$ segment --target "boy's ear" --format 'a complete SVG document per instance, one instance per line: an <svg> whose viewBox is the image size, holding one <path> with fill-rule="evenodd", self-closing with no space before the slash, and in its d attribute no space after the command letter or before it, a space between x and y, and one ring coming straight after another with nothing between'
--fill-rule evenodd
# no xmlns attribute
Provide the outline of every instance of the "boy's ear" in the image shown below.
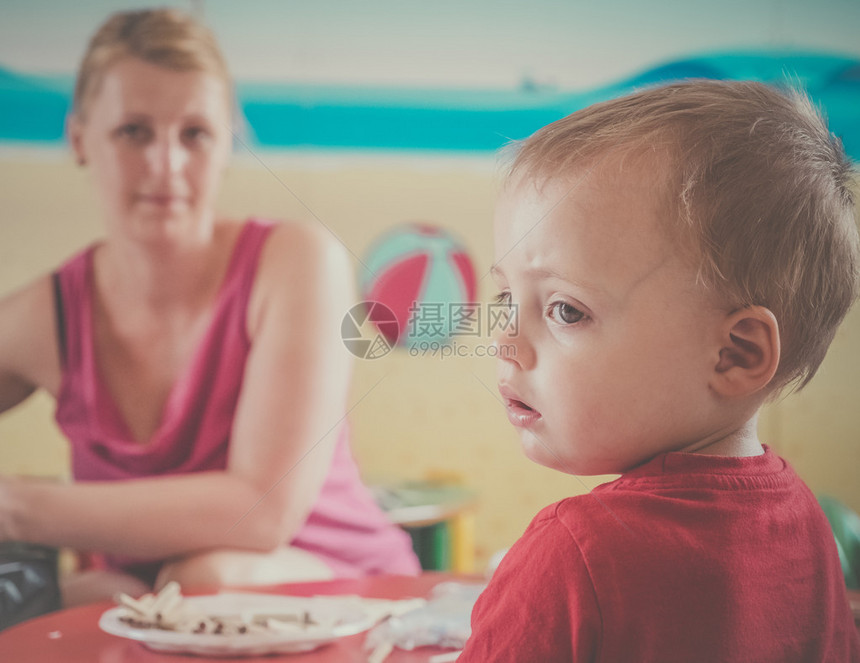
<svg viewBox="0 0 860 663"><path fill-rule="evenodd" d="M750 306L733 312L726 317L721 336L722 345L711 379L711 386L719 394L726 397L741 397L750 395L766 387L772 379L778 367L780 356L780 340L777 320L770 310L761 306Z"/></svg>

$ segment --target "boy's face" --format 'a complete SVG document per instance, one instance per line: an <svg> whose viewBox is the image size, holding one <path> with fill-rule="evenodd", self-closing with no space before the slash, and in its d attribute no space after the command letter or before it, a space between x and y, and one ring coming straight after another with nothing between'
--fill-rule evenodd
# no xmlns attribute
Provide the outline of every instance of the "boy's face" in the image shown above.
<svg viewBox="0 0 860 663"><path fill-rule="evenodd" d="M591 171L584 167L570 179L551 181L538 190L530 180L511 181L499 199L495 221L496 280L503 295L516 309L519 330L499 336L497 343L511 345L515 356L499 359L499 385L511 422L518 428L526 454L535 462L572 474L596 474L622 472L664 451L697 449L706 439L719 439L721 425L709 380L720 355L720 323L727 313L696 282L696 274L668 236L654 182L646 169L612 160Z"/></svg>

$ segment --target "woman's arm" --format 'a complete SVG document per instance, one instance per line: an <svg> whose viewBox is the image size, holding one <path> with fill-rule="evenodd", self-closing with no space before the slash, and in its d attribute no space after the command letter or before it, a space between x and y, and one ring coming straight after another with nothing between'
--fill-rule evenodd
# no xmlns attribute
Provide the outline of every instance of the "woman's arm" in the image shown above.
<svg viewBox="0 0 860 663"><path fill-rule="evenodd" d="M256 487L263 499L253 504L242 504L250 510L242 522L253 530L261 526L278 544L290 539L303 524L316 499L328 470L334 448L345 421L353 360L341 337L341 320L355 301L353 266L344 248L322 227L293 224L277 229L270 238L249 322L249 334L256 339L245 374L245 384L234 424L234 438L228 463L230 472Z"/></svg>
<svg viewBox="0 0 860 663"><path fill-rule="evenodd" d="M4 412L19 404L28 398L35 390L35 386L27 382L13 372L6 370L0 371L0 412Z"/></svg>
<svg viewBox="0 0 860 663"><path fill-rule="evenodd" d="M24 400L38 388L42 386L55 393L59 386L60 379L59 352L57 342L52 285L50 276L44 276L27 286L0 299L0 413L10 409Z"/></svg>
<svg viewBox="0 0 860 663"><path fill-rule="evenodd" d="M327 471L345 411L351 368L351 358L340 338L340 321L353 302L352 267L342 248L321 230L289 223L274 230L265 246L251 301L248 324L252 344L234 424L227 471L106 483L55 485L26 481L0 482L0 536L146 558L163 558L219 547L268 550L290 539L303 523L318 494Z"/></svg>

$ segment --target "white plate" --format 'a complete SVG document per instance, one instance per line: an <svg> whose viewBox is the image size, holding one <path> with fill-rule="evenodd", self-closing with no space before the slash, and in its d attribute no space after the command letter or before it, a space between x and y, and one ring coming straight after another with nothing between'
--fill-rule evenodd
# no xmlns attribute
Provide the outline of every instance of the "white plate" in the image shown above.
<svg viewBox="0 0 860 663"><path fill-rule="evenodd" d="M173 653L186 653L218 657L237 657L310 651L342 637L353 635L367 630L386 613L383 603L394 604L398 602L362 599L356 596L333 596L299 597L246 593L224 593L215 595L188 597L184 599L189 608L209 616L237 615L241 613L288 614L307 611L316 623L297 633L284 632L251 633L230 635L184 633L159 629L134 627L118 619L125 611L120 607L109 608L100 618L99 627L107 633L141 642L152 650Z"/></svg>

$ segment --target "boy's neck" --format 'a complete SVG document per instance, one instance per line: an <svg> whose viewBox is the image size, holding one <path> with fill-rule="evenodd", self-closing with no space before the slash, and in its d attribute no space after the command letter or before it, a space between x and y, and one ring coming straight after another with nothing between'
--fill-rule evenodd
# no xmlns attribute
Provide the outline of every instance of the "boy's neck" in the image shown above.
<svg viewBox="0 0 860 663"><path fill-rule="evenodd" d="M727 435L706 439L696 444L686 447L680 451L687 453L694 453L710 455L741 457L763 455L764 450L757 434L758 420L757 413L741 426Z"/></svg>

